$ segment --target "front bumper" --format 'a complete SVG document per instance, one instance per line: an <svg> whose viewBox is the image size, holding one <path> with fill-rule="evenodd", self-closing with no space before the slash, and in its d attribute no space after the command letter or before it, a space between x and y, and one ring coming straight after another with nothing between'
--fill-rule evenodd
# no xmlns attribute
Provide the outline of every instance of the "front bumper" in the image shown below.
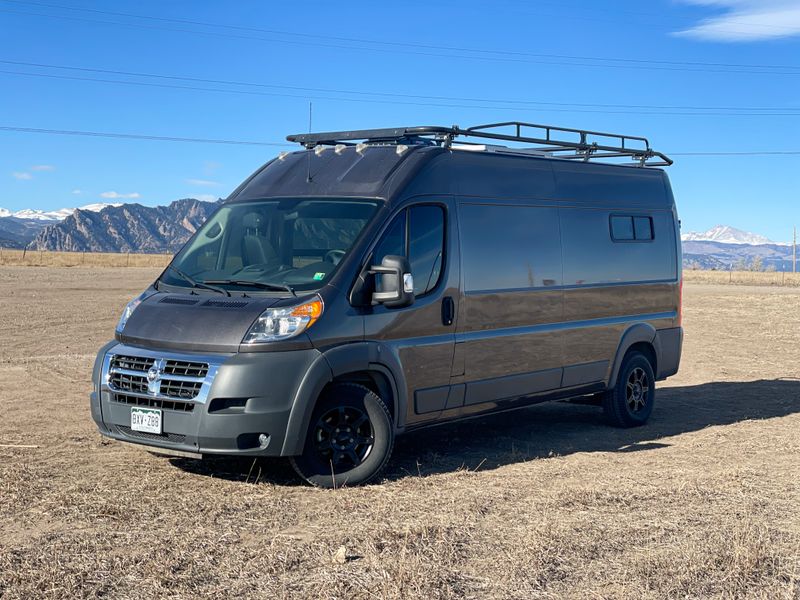
<svg viewBox="0 0 800 600"><path fill-rule="evenodd" d="M314 349L279 352L219 354L176 353L111 343L100 351L94 371L93 388L90 399L92 417L103 435L119 440L174 451L190 453L253 456L281 456L292 410L304 377L321 353ZM138 432L131 429L131 410L135 406L161 409L163 434ZM167 374L148 382L146 368L150 361L161 367L165 365L208 365L203 377ZM171 385L183 382L191 391L181 390L185 397L177 398ZM268 437L265 444L259 439L262 434ZM123 363L113 357L127 357Z"/></svg>

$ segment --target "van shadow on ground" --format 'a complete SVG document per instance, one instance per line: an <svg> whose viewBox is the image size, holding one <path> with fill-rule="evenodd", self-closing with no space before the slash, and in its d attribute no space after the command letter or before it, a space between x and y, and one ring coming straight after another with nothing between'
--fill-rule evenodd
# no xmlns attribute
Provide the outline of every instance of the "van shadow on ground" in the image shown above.
<svg viewBox="0 0 800 600"><path fill-rule="evenodd" d="M460 469L479 469L483 471L534 459L568 455L577 452L621 452L654 451L670 445L669 437L713 426L725 426L743 421L776 418L800 412L800 380L779 379L742 382L720 382L678 387L665 387L658 390L654 414L646 426L632 429L616 429L605 424L600 407L564 402L546 403L523 409L433 427L404 435L397 439L394 455L385 473L386 478L393 480L405 477L451 472ZM193 473L242 481L267 481L279 484L292 484L298 481L284 461L269 459L254 465L252 460L218 458L204 461L170 459L175 466Z"/></svg>

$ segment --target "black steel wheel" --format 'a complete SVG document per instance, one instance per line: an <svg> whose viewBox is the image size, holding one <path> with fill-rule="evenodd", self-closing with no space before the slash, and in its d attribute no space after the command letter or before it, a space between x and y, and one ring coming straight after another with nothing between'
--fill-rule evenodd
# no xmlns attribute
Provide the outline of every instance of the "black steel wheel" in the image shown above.
<svg viewBox="0 0 800 600"><path fill-rule="evenodd" d="M652 366L647 356L639 352L633 351L626 355L620 368L615 387L607 392L603 401L603 407L607 420L613 425L620 427L633 427L643 425L649 418L654 407L655 397L655 378Z"/></svg>
<svg viewBox="0 0 800 600"><path fill-rule="evenodd" d="M381 398L369 389L359 384L344 383L331 386L321 396L310 421L303 454L290 459L293 468L303 479L316 486L330 488L366 483L378 475L390 457L394 440L393 426L389 411Z"/></svg>

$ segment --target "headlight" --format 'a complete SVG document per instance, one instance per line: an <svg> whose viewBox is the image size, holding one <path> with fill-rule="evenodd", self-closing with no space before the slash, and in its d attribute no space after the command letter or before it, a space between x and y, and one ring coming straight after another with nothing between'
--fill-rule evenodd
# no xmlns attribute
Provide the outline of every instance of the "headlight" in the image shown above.
<svg viewBox="0 0 800 600"><path fill-rule="evenodd" d="M116 332L121 334L128 320L135 310L141 303L153 293L147 290L137 297L129 302L124 309L116 327Z"/></svg>
<svg viewBox="0 0 800 600"><path fill-rule="evenodd" d="M311 301L295 306L290 307L270 308L264 311L253 324L244 338L242 343L258 343L276 341L290 338L298 335L313 325L323 313L323 303L321 298L317 296Z"/></svg>

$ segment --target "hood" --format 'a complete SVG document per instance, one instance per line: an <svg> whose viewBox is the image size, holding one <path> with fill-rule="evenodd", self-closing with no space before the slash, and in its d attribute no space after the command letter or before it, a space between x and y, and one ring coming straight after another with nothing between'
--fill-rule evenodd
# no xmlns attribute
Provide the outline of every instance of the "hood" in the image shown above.
<svg viewBox="0 0 800 600"><path fill-rule="evenodd" d="M142 302L129 318L119 339L122 343L155 348L205 352L237 352L244 336L257 317L265 310L283 299L272 297L226 297L221 295L156 293Z"/></svg>

